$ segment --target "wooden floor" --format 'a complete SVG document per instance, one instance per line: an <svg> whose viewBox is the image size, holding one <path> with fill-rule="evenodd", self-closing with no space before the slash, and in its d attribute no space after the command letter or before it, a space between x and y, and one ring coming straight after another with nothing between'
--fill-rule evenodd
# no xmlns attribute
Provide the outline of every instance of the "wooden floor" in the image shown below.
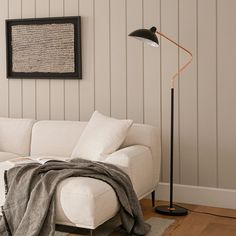
<svg viewBox="0 0 236 236"><path fill-rule="evenodd" d="M223 218L210 215L203 214L191 212L186 216L178 217L171 217L160 215L154 212L151 206L150 200L142 200L141 203L145 219L158 216L158 217L174 219L177 221L169 227L163 236L223 236L236 236L236 219ZM225 215L229 216L236 217L236 210L232 210L219 208L207 207L194 205L182 204L184 206L190 209L197 211L202 211L221 215ZM125 236L123 235L114 233L109 236ZM157 204L163 204L163 202L157 202Z"/></svg>
<svg viewBox="0 0 236 236"><path fill-rule="evenodd" d="M165 218L174 219L175 221L166 231L163 236L236 236L236 219L232 219L203 214L199 213L191 212L191 210L187 216L177 217L165 216L155 213L151 205L151 201L146 199L141 201L141 205L143 212L145 220L152 217L160 217ZM217 208L201 206L185 204L180 204L189 209L196 211L200 211L212 213L220 215L225 215L230 216L236 218L236 210L225 209L221 208ZM127 236L127 234L122 234L117 232L109 235L110 236ZM156 205L164 204L164 202L156 202ZM70 234L70 236L77 236L73 234Z"/></svg>

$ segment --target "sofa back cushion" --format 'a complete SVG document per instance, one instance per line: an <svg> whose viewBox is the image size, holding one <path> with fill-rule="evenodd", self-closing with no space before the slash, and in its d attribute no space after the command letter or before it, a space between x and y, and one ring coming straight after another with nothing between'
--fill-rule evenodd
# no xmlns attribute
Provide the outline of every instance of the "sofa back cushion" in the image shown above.
<svg viewBox="0 0 236 236"><path fill-rule="evenodd" d="M84 159L91 160L99 161L104 160L104 155L112 153L118 149L126 137L129 129L133 122L132 120L122 120L109 117L102 114L97 111L95 111L89 121L87 125L79 139L72 153L71 157L75 158L79 157Z"/></svg>
<svg viewBox="0 0 236 236"><path fill-rule="evenodd" d="M81 134L87 123L88 122L68 121L37 121L33 127L32 133L31 150L31 156L35 157L48 155L51 156L55 156L70 157L73 150Z"/></svg>
<svg viewBox="0 0 236 236"><path fill-rule="evenodd" d="M30 152L30 147L31 135L32 127L34 123L34 120L30 119L24 119L4 118L0 118L0 151L3 152L8 152L17 154L21 156L28 156Z"/></svg>
<svg viewBox="0 0 236 236"><path fill-rule="evenodd" d="M31 151L31 156L46 156L44 155L55 156L70 157L79 139L79 138L87 124L87 122L71 121L39 121L34 124L32 132ZM128 132L127 136L120 148L135 145L143 145L149 147L152 153L153 160L156 165L153 165L155 177L157 181L160 174L159 170L160 168L160 152L161 148L160 143L160 134L156 128L152 126L144 124L133 124L130 128Z"/></svg>

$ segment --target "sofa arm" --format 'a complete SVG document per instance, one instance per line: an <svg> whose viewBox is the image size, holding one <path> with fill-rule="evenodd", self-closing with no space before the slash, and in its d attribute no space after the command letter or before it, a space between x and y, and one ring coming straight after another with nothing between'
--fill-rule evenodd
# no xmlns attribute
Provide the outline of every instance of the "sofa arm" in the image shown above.
<svg viewBox="0 0 236 236"><path fill-rule="evenodd" d="M139 145L134 145L119 150L107 156L104 162L109 163L115 165L120 168L126 173L128 174L131 179L134 189L136 193L139 198L151 192L155 186L152 184L155 182L153 178L153 160L151 152L149 148L145 146Z"/></svg>

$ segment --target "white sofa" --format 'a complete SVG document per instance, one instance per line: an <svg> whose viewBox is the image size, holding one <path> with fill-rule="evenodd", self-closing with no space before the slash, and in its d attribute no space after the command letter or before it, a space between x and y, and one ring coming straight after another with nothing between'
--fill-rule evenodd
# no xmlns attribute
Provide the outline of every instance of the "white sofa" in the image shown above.
<svg viewBox="0 0 236 236"><path fill-rule="evenodd" d="M36 121L28 119L20 119L0 118L0 205L4 204L4 189L3 172L10 167L5 160L22 156L29 156L33 157L46 156L52 156L64 158L69 158L87 122L71 121ZM99 180L81 177L74 177L62 181L57 188L56 195L56 220L57 224L67 225L77 227L89 229L94 229L115 215L118 211L119 207L115 193L109 185ZM160 142L159 135L156 128L148 125L138 124L133 124L129 131L125 140L120 149L107 156L104 162L111 163L121 168L130 176L136 192L139 199L154 191L159 181L160 167Z"/></svg>

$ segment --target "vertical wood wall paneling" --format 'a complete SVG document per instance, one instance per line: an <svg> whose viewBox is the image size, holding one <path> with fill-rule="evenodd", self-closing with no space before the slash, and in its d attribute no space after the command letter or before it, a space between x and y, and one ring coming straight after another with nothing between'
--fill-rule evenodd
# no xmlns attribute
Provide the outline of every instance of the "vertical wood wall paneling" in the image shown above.
<svg viewBox="0 0 236 236"><path fill-rule="evenodd" d="M161 68L162 76L161 74L162 94L162 154L162 181L168 182L169 180L170 138L170 109L171 94L170 90L171 84L171 79L175 73L178 69L178 48L163 37L161 40L161 56L162 54L161 62L162 70ZM161 0L161 31L169 37L178 43L178 0ZM175 125L174 134L174 182L179 183L179 170L178 131L178 108L177 110L178 102L178 85L179 83L177 79L175 82L175 106L174 127Z"/></svg>
<svg viewBox="0 0 236 236"><path fill-rule="evenodd" d="M110 115L110 0L102 0L98 1L95 1L95 108L106 115Z"/></svg>
<svg viewBox="0 0 236 236"><path fill-rule="evenodd" d="M26 118L31 118L35 119L36 117L36 100L35 102L36 96L35 92L36 88L36 81L33 79L23 79L22 82L22 87L23 105L22 103L23 109L23 117ZM22 18L34 18L35 16L35 1L29 0L22 0Z"/></svg>
<svg viewBox="0 0 236 236"><path fill-rule="evenodd" d="M6 42L5 25L5 21L8 17L8 0L3 0L1 1L0 14L0 46L2 53L1 52L0 63L0 110L0 116L3 117L8 117L8 79L6 79Z"/></svg>
<svg viewBox="0 0 236 236"><path fill-rule="evenodd" d="M9 82L9 116L15 118L21 118L22 116L22 79L10 79ZM9 18L18 19L22 17L22 9L21 0L9 0Z"/></svg>
<svg viewBox="0 0 236 236"><path fill-rule="evenodd" d="M236 16L235 18L236 1L225 0L227 1L218 1L217 11L218 19L218 48L218 60L217 64L218 72L218 130L219 140L218 138L219 178L219 187L224 188L235 189L236 187L235 175L236 157L236 127L235 123L236 119L236 108L235 104L236 98L236 81L235 77L236 73L236 49L235 45L236 39Z"/></svg>
<svg viewBox="0 0 236 236"><path fill-rule="evenodd" d="M51 78L50 83L50 98L51 102L50 107L50 118L54 120L63 120L65 117L65 103L64 105L65 98L64 89L65 81L61 79L56 80ZM50 0L50 17L64 16L64 0Z"/></svg>
<svg viewBox="0 0 236 236"><path fill-rule="evenodd" d="M111 62L110 60L111 66L111 116L119 118L126 118L126 78L126 41L127 37L126 26L126 1L124 0L116 1L118 0L110 0L110 17L111 43L110 41L111 47Z"/></svg>
<svg viewBox="0 0 236 236"><path fill-rule="evenodd" d="M65 119L68 120L79 120L79 80L65 80ZM64 12L65 10L65 16L78 16L79 6L79 0L65 0L65 7Z"/></svg>
<svg viewBox="0 0 236 236"><path fill-rule="evenodd" d="M216 141L216 0L211 0L207 1L203 0L198 0L198 71L198 130L199 134L198 136L199 170L199 186L206 186L217 187L217 164Z"/></svg>
<svg viewBox="0 0 236 236"><path fill-rule="evenodd" d="M161 92L160 83L161 78L160 77L160 47L156 48L146 44L144 44L144 122L156 126L160 131L160 96ZM160 0L151 0L149 1L144 1L144 28L150 29L154 25L160 32Z"/></svg>
<svg viewBox="0 0 236 236"><path fill-rule="evenodd" d="M82 80L78 83L80 83L80 93L79 91L80 97L80 120L88 120L94 110L95 105L94 84L94 78L95 74L94 67L94 43L95 45L94 30L94 0L79 0L79 12L82 19L82 27L81 31L82 37L81 42L82 40Z"/></svg>
<svg viewBox="0 0 236 236"><path fill-rule="evenodd" d="M236 2L232 0L211 0L207 1L201 0L99 0L1 0L0 17L0 48L2 53L0 59L0 116L21 117L30 117L38 119L55 119L88 120L95 108L106 114L121 118L129 117L136 122L152 124L161 128L162 136L163 162L163 176L162 181L169 181L170 90L170 79L177 69L187 59L184 53L171 44L163 38L160 41L161 47L156 49L145 45L138 41L127 36L130 32L143 26L148 28L155 25L170 37L192 51L194 56L193 62L181 75L175 86L175 147L174 158L175 162L174 177L176 183L235 189L235 177L236 153L235 142L236 138L235 123L236 117L235 106L236 96L235 89L236 85L235 74L236 49L234 45L236 40L236 19L235 14ZM82 59L83 77L81 81L40 79L34 80L6 79L5 34L5 18L49 17L78 14L82 16Z"/></svg>
<svg viewBox="0 0 236 236"><path fill-rule="evenodd" d="M128 37L127 44L127 95L128 93L127 102L127 117L134 120L134 122L139 123L143 123L143 64L143 45L140 41L130 37ZM143 11L142 13L143 1L141 0L128 0L127 3L127 34L128 34L135 30L143 27Z"/></svg>
<svg viewBox="0 0 236 236"><path fill-rule="evenodd" d="M180 161L181 169L181 183L183 184L198 185L198 149L197 128L198 124L197 117L198 116L197 111L198 107L197 100L197 49L196 51L197 43L197 17L196 15L197 11L196 0L180 0L179 3L179 34L180 44L189 49L193 54L193 60L191 64L180 76L180 81L179 79L180 87L180 147L181 163ZM184 64L188 59L187 54L180 51L180 65Z"/></svg>
<svg viewBox="0 0 236 236"><path fill-rule="evenodd" d="M36 82L36 119L40 120L43 119L50 119L50 81L47 79L37 79ZM51 0L36 0L36 16L37 18L44 17L49 17L50 2L49 1Z"/></svg>

